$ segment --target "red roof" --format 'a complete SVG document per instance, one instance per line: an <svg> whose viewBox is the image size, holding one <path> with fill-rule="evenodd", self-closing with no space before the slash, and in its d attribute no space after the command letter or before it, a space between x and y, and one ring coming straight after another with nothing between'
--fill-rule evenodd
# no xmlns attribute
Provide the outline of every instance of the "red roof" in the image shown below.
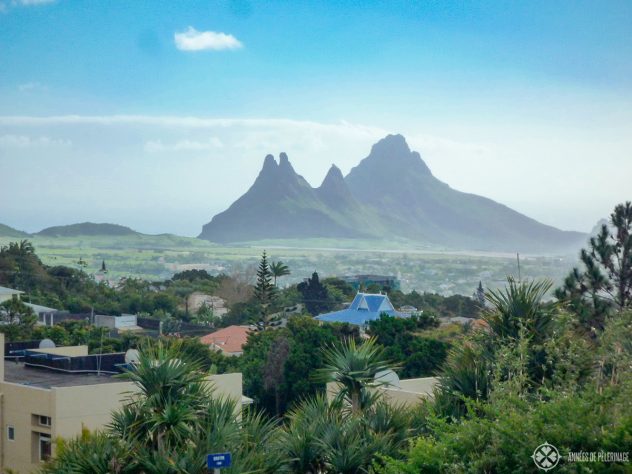
<svg viewBox="0 0 632 474"><path fill-rule="evenodd" d="M239 353L243 351L242 347L246 344L248 335L252 330L247 326L240 326L234 325L219 330L201 337L200 340L204 345L212 345L226 353Z"/></svg>

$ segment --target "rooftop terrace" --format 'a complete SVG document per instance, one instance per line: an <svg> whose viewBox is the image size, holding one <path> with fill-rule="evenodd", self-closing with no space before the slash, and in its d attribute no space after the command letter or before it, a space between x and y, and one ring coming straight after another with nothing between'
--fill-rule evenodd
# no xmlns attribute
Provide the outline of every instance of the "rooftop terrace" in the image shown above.
<svg viewBox="0 0 632 474"><path fill-rule="evenodd" d="M13 383L32 386L48 389L55 387L67 387L102 384L109 383L122 382L124 381L117 378L113 378L111 374L105 373L98 375L95 373L74 373L55 371L37 367L30 367L21 362L5 361L5 382Z"/></svg>

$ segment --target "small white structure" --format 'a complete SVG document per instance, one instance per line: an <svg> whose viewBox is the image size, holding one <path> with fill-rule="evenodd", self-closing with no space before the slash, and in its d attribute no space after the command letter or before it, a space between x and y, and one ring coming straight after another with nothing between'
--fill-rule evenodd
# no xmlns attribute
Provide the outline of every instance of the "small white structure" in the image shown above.
<svg viewBox="0 0 632 474"><path fill-rule="evenodd" d="M102 315L95 315L95 325L98 327L106 327L106 328L127 331L137 330L142 329L137 324L137 316L135 315L124 314L120 316Z"/></svg>

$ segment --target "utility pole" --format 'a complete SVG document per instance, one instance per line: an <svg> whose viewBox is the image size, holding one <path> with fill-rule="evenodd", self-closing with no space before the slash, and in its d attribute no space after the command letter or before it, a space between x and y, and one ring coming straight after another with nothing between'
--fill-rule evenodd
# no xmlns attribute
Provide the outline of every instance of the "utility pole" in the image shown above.
<svg viewBox="0 0 632 474"><path fill-rule="evenodd" d="M517 258L518 276L518 282L521 283L521 273L520 262L519 253L517 253Z"/></svg>

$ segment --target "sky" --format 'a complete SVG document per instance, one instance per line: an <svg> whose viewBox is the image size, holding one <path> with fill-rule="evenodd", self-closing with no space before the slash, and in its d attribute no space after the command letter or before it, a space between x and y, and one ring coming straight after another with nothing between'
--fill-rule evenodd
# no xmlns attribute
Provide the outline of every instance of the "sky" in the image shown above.
<svg viewBox="0 0 632 474"><path fill-rule="evenodd" d="M333 162L346 173L368 154L372 144L389 133L402 133L439 179L456 189L489 197L541 221L563 229L588 231L617 204L632 197L632 2L626 1L384 1L144 1L0 0L0 222L26 231L83 221L119 223L147 233L199 234L202 226L247 190L258 173L265 155L287 152L297 172L317 187Z"/></svg>

